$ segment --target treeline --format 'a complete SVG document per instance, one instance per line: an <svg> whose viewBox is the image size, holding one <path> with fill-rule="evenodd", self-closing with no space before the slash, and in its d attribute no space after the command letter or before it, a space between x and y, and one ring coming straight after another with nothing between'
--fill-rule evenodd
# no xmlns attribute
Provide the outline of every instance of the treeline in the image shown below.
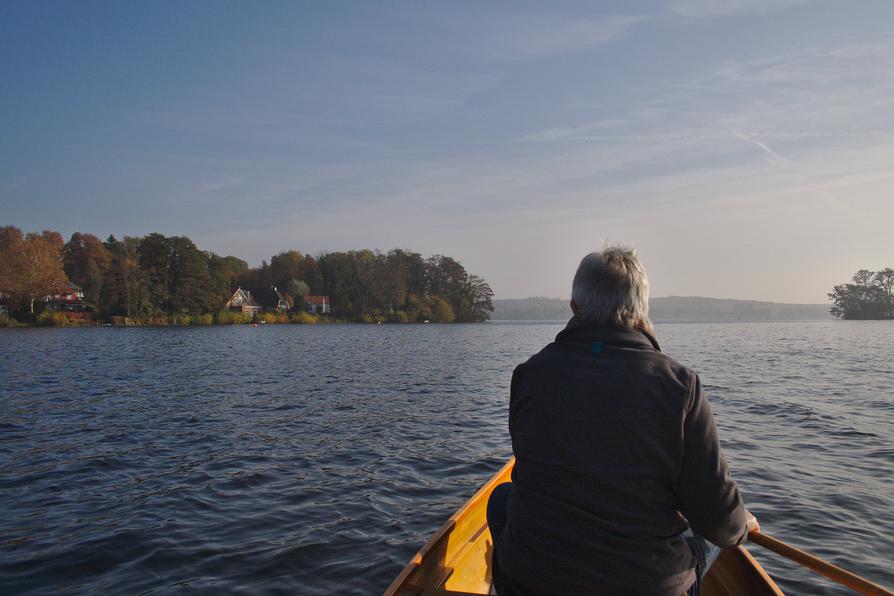
<svg viewBox="0 0 894 596"><path fill-rule="evenodd" d="M886 268L876 272L863 269L858 271L852 278L852 283L836 285L828 295L833 304L830 312L835 316L847 319L894 319L894 269Z"/></svg>
<svg viewBox="0 0 894 596"><path fill-rule="evenodd" d="M58 292L70 282L83 288L85 306L101 321L118 316L140 320L161 316L205 315L221 311L236 287L257 288L276 286L299 311L303 309L305 295L328 294L334 317L347 320L405 322L428 320L436 322L474 322L489 319L494 293L483 278L469 274L457 260L439 254L426 259L416 252L395 249L385 253L366 250L326 253L313 257L294 250L282 252L254 269L241 259L200 250L189 238L155 233L142 237L107 238L104 242L92 234L74 233L67 243L58 232L24 233L14 226L0 227L0 289L13 316L33 319L43 297Z"/></svg>

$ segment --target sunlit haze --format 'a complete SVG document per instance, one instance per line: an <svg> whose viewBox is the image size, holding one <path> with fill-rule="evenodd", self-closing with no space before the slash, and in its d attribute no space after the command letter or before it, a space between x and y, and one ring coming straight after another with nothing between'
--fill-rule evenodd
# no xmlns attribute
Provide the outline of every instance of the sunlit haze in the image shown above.
<svg viewBox="0 0 894 596"><path fill-rule="evenodd" d="M569 296L571 276L581 256L608 241L636 246L649 271L654 296L687 295L824 303L829 290L861 268L894 267L894 37L894 4L755 0L681 0L663 2L559 3L423 3L7 2L0 11L0 225L116 236L159 233L190 236L200 248L245 259L252 265L292 247L309 254L333 250L406 247L422 254L448 254L488 281L498 297Z"/></svg>

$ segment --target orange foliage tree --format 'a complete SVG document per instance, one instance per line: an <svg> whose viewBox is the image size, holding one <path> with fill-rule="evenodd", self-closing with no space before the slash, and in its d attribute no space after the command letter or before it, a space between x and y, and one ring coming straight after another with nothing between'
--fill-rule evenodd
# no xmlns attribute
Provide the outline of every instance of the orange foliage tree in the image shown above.
<svg viewBox="0 0 894 596"><path fill-rule="evenodd" d="M63 270L62 252L64 241L58 232L45 231L41 234L29 233L24 237L18 228L8 226L0 229L0 291L7 293L21 304L28 303L32 315L34 311L34 301L41 297L62 289L69 282Z"/></svg>

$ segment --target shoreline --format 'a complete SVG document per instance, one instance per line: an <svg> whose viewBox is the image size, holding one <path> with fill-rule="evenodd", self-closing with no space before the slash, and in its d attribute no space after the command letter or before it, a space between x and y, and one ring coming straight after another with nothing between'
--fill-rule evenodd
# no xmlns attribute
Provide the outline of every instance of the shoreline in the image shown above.
<svg viewBox="0 0 894 596"><path fill-rule="evenodd" d="M125 322L70 320L63 322L55 319L50 321L23 322L10 318L0 321L0 329L51 328L92 328L96 327L129 328L139 327L143 328L176 327L180 328L193 327L217 327L247 325L256 327L262 325L343 325L347 324L366 325L424 325L433 324L440 325L463 324L467 322L449 321L391 321L383 319L335 319L327 317L319 317L311 319L227 321L208 320L209 315L197 315L193 316L171 317L167 320L129 320ZM478 324L489 321L471 322Z"/></svg>

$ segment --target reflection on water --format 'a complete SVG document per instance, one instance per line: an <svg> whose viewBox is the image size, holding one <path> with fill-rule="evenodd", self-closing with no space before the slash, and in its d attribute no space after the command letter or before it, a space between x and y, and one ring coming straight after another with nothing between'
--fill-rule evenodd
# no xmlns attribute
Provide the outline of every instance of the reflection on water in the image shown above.
<svg viewBox="0 0 894 596"><path fill-rule="evenodd" d="M3 592L178 592L183 590L317 593L376 593L384 589L425 539L508 458L510 451L506 421L509 377L514 366L551 339L562 325L494 323L482 325L370 326L341 325L155 329L23 329L0 331L0 586ZM727 455L749 503L768 532L885 584L894 586L894 446L894 323L824 322L790 323L666 324L656 328L665 350L700 371L715 409ZM796 593L846 593L754 547L753 551L787 590Z"/></svg>

